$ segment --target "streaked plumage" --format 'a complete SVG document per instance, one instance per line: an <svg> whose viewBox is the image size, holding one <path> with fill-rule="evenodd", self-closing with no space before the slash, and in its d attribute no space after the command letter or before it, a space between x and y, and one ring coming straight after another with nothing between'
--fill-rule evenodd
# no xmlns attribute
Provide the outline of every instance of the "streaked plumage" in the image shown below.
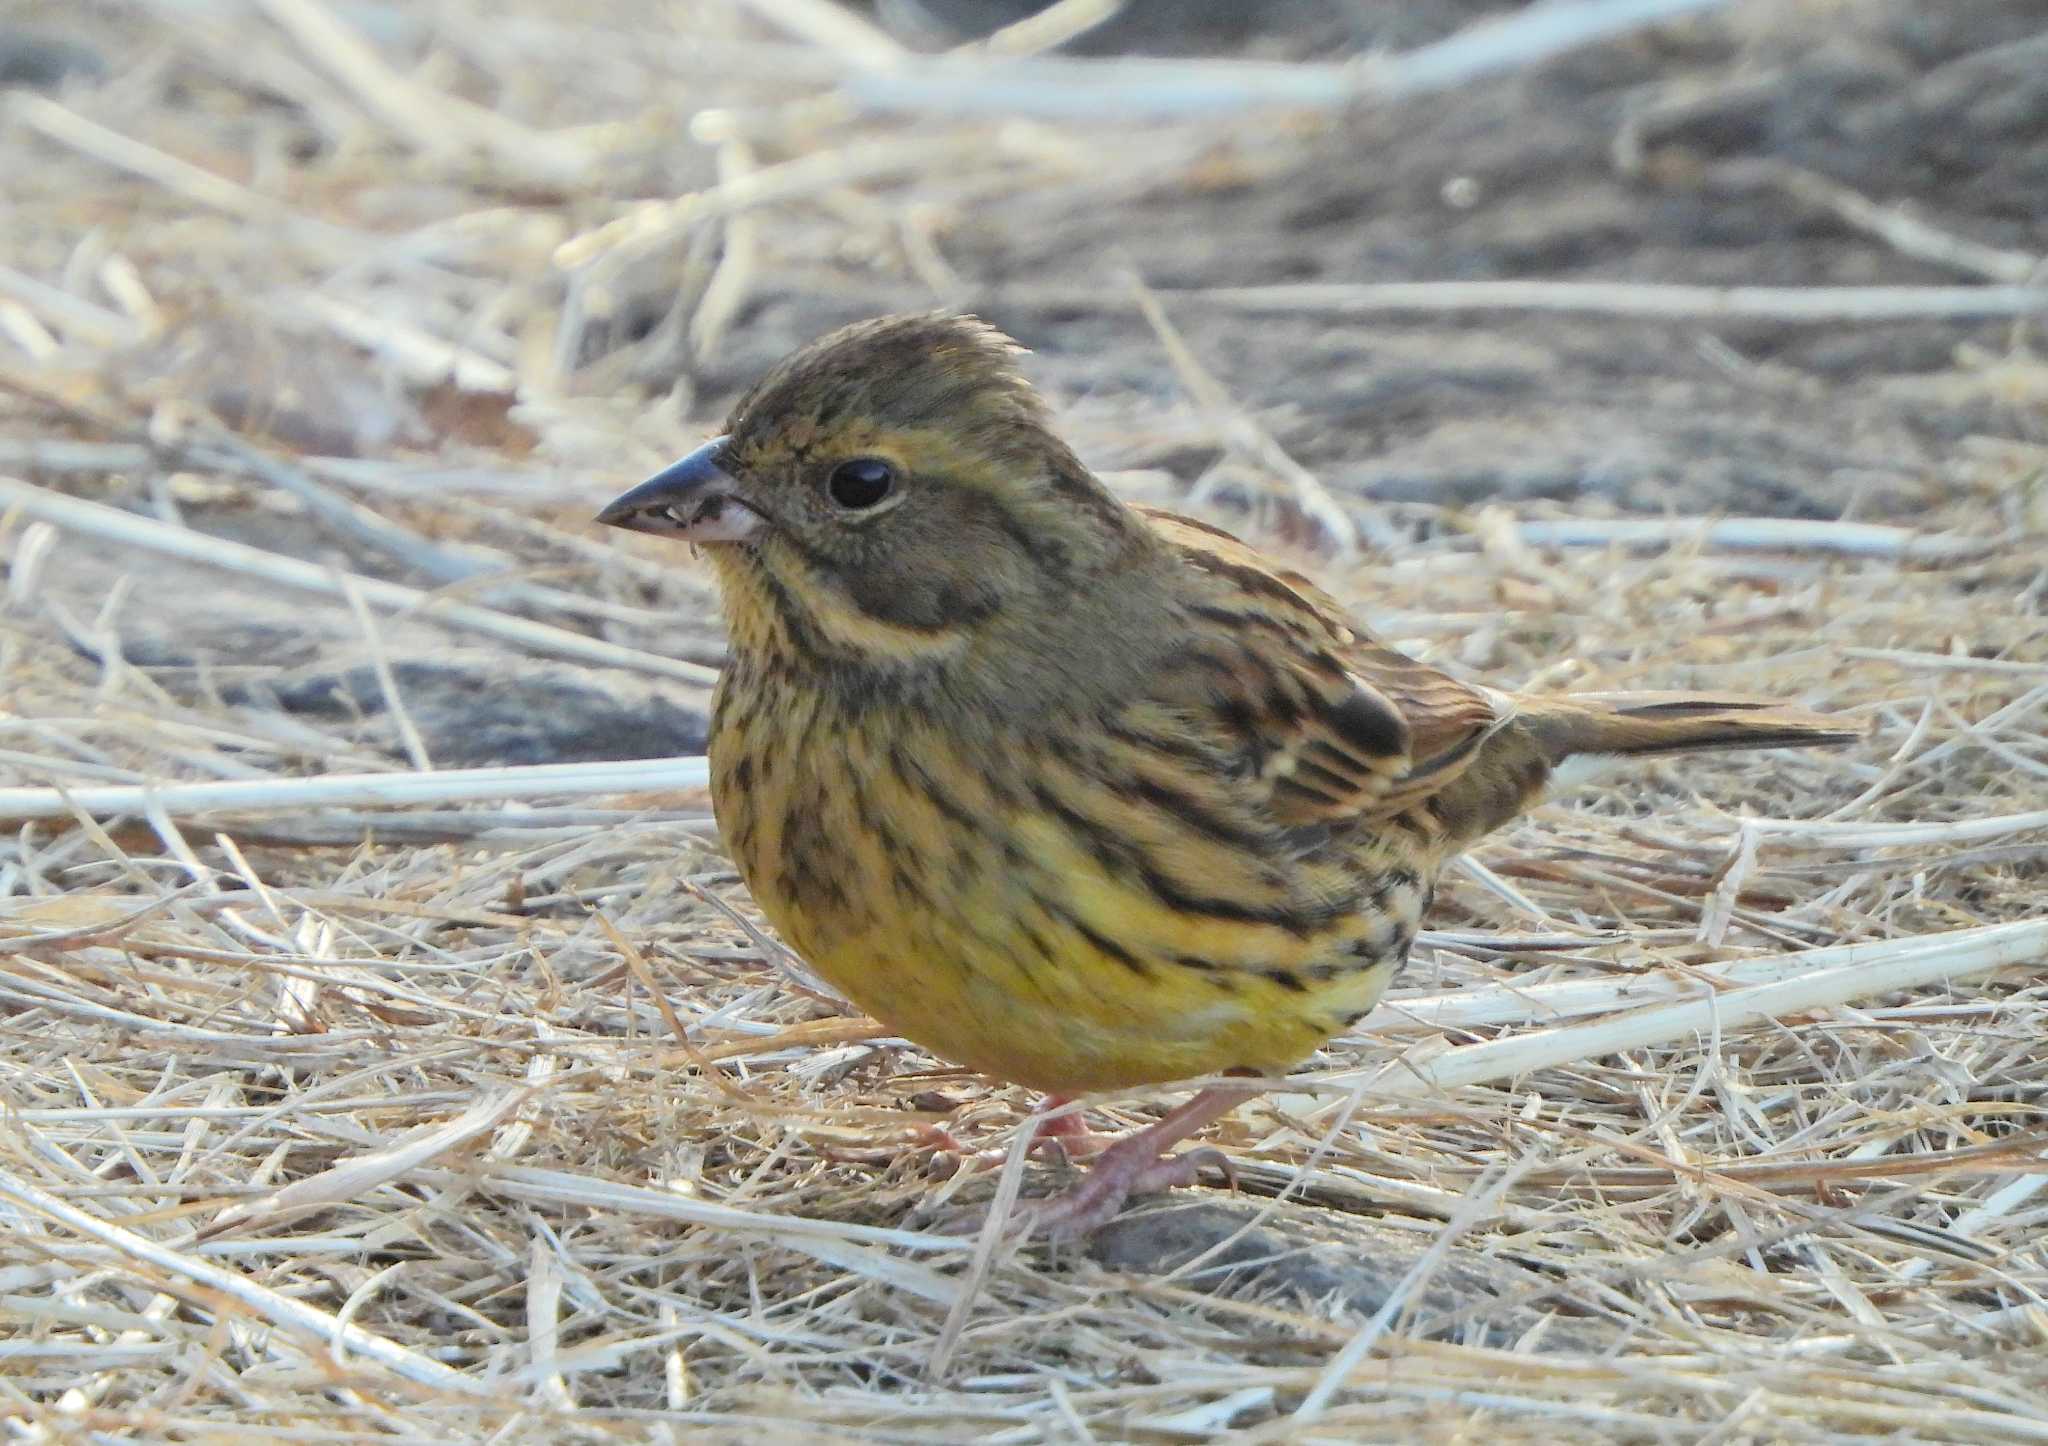
<svg viewBox="0 0 2048 1446"><path fill-rule="evenodd" d="M732 633L731 661L718 688L710 748L713 797L723 835L760 907L794 949L863 1009L954 1062L1059 1095L1225 1071L1283 1071L1370 1008L1412 945L1443 861L1529 804L1567 755L1838 742L1852 735L1824 717L1739 700L1663 694L1591 699L1517 697L1466 684L1377 643L1313 584L1207 524L1118 502L1057 438L1004 337L970 318L913 315L848 327L791 356L737 404L725 436L612 505L603 520L711 545Z"/></svg>

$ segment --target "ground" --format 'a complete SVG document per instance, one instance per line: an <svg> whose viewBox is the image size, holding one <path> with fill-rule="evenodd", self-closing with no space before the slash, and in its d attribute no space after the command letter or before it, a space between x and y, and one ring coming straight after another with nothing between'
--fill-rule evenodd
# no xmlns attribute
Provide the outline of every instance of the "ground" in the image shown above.
<svg viewBox="0 0 2048 1446"><path fill-rule="evenodd" d="M1092 65L1157 53L1060 114L1061 69L1002 91L921 58L1032 9L990 0L421 3L22 1L0 23L0 543L6 554L0 784L72 790L75 809L0 791L0 1091L0 1414L37 1439L1193 1439L1227 1431L1278 1439L2041 1439L2048 768L2047 10L2036 3L1750 0L1410 95L1416 48L1525 12L1507 3L1132 5L1074 44ZM1455 874L1388 1005L1211 1133L1236 1174L1132 1211L1083 1248L986 1250L931 1223L992 1195L991 1172L947 1173L934 1139L1003 1148L1032 1102L891 1039L813 986L754 916L692 788L348 805L299 801L304 778L696 754L721 641L707 577L677 551L589 526L599 504L705 435L763 366L838 321L934 305L973 309L1017 336L1077 451L1129 497L1195 510L1314 571L1388 639L1497 686L1729 688L1832 709L1868 730L1852 749L1646 764L1546 805ZM243 779L268 801L98 805L79 789ZM1233 93L1282 78L1351 87L1310 104L1232 108ZM1141 1123L1170 1097L1103 1100L1098 1125Z"/></svg>

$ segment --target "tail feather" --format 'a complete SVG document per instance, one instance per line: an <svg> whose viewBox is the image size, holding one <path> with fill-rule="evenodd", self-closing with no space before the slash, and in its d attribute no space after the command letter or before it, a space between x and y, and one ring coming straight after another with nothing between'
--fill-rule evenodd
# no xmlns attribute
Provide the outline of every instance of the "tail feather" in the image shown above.
<svg viewBox="0 0 2048 1446"><path fill-rule="evenodd" d="M1838 718L1779 703L1736 696L1646 692L1609 694L1578 694L1554 698L1519 698L1519 720L1537 742L1553 766L1577 754L1647 755L1698 750L1838 745L1855 741L1861 732Z"/></svg>

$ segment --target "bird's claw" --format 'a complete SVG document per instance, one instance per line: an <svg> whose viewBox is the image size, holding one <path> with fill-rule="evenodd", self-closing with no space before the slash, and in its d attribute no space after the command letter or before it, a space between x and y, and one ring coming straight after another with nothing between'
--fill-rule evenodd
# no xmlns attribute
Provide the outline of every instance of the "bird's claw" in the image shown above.
<svg viewBox="0 0 2048 1446"><path fill-rule="evenodd" d="M1130 1198L1195 1184L1204 1168L1218 1169L1235 1188L1236 1178L1227 1157L1218 1149L1203 1146L1174 1155L1145 1160L1138 1156L1118 1157L1113 1146L1080 1183L1060 1195L1020 1207L1013 1222L1026 1235L1042 1234L1055 1241L1083 1237L1115 1217Z"/></svg>

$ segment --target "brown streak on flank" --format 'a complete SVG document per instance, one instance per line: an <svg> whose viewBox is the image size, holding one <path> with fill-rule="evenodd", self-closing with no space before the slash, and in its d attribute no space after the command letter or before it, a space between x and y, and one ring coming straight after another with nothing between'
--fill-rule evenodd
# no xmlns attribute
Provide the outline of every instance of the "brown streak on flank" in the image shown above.
<svg viewBox="0 0 2048 1446"><path fill-rule="evenodd" d="M1026 942L1037 955L1048 964L1055 962L1058 957L1051 942L1037 929L1029 923L1019 919L1018 927Z"/></svg>
<svg viewBox="0 0 2048 1446"><path fill-rule="evenodd" d="M1077 933L1096 951L1127 969L1141 979L1149 980L1154 977L1152 968L1129 950L1105 936L1068 911L1047 905L1041 900L1041 907Z"/></svg>
<svg viewBox="0 0 2048 1446"><path fill-rule="evenodd" d="M864 819L865 824L873 830L876 839L886 859L892 864L912 857L912 851L907 842L888 820L877 812L867 815Z"/></svg>
<svg viewBox="0 0 2048 1446"><path fill-rule="evenodd" d="M1269 981L1292 993L1307 993L1307 986L1299 976L1289 970L1277 968L1272 968L1261 971Z"/></svg>
<svg viewBox="0 0 2048 1446"><path fill-rule="evenodd" d="M1234 996L1240 993L1240 971L1194 956L1182 954L1173 956L1169 961L1172 965L1198 974L1213 988L1224 994Z"/></svg>
<svg viewBox="0 0 2048 1446"><path fill-rule="evenodd" d="M954 825L975 834L984 832L984 823L949 794L924 765L911 757L901 740L897 739L889 744L888 765L900 780L926 798L941 815Z"/></svg>
<svg viewBox="0 0 2048 1446"><path fill-rule="evenodd" d="M887 861L890 888L896 897L910 907L927 912L935 907L934 897L923 883L913 861L891 856Z"/></svg>
<svg viewBox="0 0 2048 1446"><path fill-rule="evenodd" d="M1158 902L1175 911L1211 918L1278 928L1297 937L1309 937L1317 916L1210 895L1194 894L1156 868L1142 850L1108 826L1086 815L1058 797L1042 781L1033 783L1033 794L1040 807L1063 823L1084 842L1092 856L1108 868L1136 879Z"/></svg>
<svg viewBox="0 0 2048 1446"><path fill-rule="evenodd" d="M1106 785L1120 797L1143 802L1173 817L1207 838L1235 847L1254 850L1268 849L1273 843L1270 831L1246 826L1220 816L1189 795L1170 788L1150 778L1141 776L1133 779L1106 779Z"/></svg>

